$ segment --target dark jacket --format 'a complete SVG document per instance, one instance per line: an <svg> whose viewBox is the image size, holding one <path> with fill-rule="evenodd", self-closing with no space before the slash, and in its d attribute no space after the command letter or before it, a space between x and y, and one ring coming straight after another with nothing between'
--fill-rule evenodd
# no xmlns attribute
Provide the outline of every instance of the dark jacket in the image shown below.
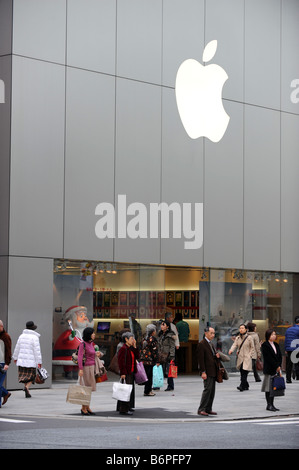
<svg viewBox="0 0 299 470"><path fill-rule="evenodd" d="M217 375L217 367L216 358L213 354L210 346L207 340L205 338L200 342L199 342L197 347L198 365L200 375L204 372L206 373L208 377L216 377Z"/></svg>
<svg viewBox="0 0 299 470"><path fill-rule="evenodd" d="M156 361L159 363L167 363L175 359L175 334L172 330L168 329L163 335L162 329L159 333L158 337L159 355L159 359Z"/></svg>
<svg viewBox="0 0 299 470"><path fill-rule="evenodd" d="M118 362L120 371L120 375L129 375L137 371L137 368L136 361L139 357L139 353L138 349L133 347L129 347L124 344L120 349L118 353Z"/></svg>
<svg viewBox="0 0 299 470"><path fill-rule="evenodd" d="M297 345L291 346L292 341L296 339L298 340L299 338L299 324L295 324L291 327L287 328L287 329L285 333L285 346L284 344L285 351L291 351L295 350L298 346L298 342Z"/></svg>
<svg viewBox="0 0 299 470"><path fill-rule="evenodd" d="M272 376L276 374L277 368L281 366L282 361L282 357L280 349L278 343L274 342L274 345L276 349L276 354L274 351L269 341L266 341L262 344L261 349L263 357L263 373Z"/></svg>
<svg viewBox="0 0 299 470"><path fill-rule="evenodd" d="M153 336L152 335L143 341L143 343L142 348L140 352L140 360L146 365L150 365L154 366L158 361L158 344L157 339Z"/></svg>

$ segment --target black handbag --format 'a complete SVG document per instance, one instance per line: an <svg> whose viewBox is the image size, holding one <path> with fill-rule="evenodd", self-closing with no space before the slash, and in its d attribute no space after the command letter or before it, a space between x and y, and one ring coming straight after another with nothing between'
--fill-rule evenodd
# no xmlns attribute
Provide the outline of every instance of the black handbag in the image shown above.
<svg viewBox="0 0 299 470"><path fill-rule="evenodd" d="M278 374L275 374L277 375L271 377L270 380L270 396L273 397L280 396L284 396L286 387L284 378Z"/></svg>

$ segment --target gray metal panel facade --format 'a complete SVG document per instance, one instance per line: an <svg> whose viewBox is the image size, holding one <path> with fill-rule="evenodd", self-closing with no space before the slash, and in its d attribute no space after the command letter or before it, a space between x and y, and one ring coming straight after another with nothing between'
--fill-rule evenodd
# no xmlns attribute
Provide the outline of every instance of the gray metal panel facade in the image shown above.
<svg viewBox="0 0 299 470"><path fill-rule="evenodd" d="M24 10L23 1L14 1L12 143L10 254L18 255L105 259L123 261L160 263L266 269L288 269L288 262L280 233L281 219L290 224L290 230L299 229L294 198L288 198L287 216L280 212L285 209L280 167L292 162L293 142L281 144L281 111L298 114L298 105L291 103L290 80L299 68L294 48L297 31L298 6L296 2L215 0L205 2L128 0L41 2L30 0ZM204 206L204 245L197 253L181 249L176 240L97 239L94 230L97 218L94 212L97 203L106 201L116 204L118 194L127 194L128 204L135 202L202 202ZM201 61L204 44L213 39L218 39L218 47L213 61L225 69L229 77L223 88L224 107L231 118L224 138L216 145L204 138L191 143L181 124L176 107L174 85L177 68L183 60L192 57ZM47 194L47 201L29 191L37 178ZM31 231L32 223L46 212L44 229ZM25 158L29 176L24 180L22 164ZM84 233L76 234L76 225L83 223ZM290 269L299 270L299 262L291 261ZM23 212L19 199L30 201ZM43 170L50 158L53 163L52 169ZM56 34L46 35L52 26ZM271 242L262 240L272 233ZM284 189L288 186L284 172ZM20 223L22 213L25 231Z"/></svg>

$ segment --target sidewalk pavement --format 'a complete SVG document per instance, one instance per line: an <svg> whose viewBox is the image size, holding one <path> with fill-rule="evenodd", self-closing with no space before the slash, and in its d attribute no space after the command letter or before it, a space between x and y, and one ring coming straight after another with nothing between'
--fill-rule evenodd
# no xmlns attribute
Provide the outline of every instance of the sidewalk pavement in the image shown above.
<svg viewBox="0 0 299 470"><path fill-rule="evenodd" d="M248 375L250 390L241 392L236 387L240 384L239 373L230 373L229 380L216 385L216 392L213 409L218 415L206 417L197 415L197 411L203 388L202 379L197 375L180 375L175 381L175 390L171 392L165 392L166 385L158 391L154 397L143 396L144 386L135 385L135 411L133 416L120 415L116 410L116 402L112 397L112 383L119 380L115 374L108 372L108 381L97 384L97 391L92 393L91 403L90 407L97 415L84 417L80 413L80 405L76 405L65 402L69 385L76 381L55 382L49 389L32 386L30 390L32 397L26 399L23 390L11 391L11 396L6 403L0 410L0 418L7 418L15 416L21 416L34 418L45 417L71 419L90 419L102 421L115 421L119 420L147 422L168 422L223 421L249 419L274 418L293 415L299 415L299 381L293 380L292 384L286 384L285 396L275 398L274 404L281 411L271 412L266 410L265 394L261 390L261 382L256 383L252 373Z"/></svg>

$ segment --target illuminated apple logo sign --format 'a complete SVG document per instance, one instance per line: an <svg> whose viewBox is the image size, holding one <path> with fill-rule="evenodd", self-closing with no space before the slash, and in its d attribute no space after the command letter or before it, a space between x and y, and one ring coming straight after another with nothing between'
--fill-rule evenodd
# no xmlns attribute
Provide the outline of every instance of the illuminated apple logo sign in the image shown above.
<svg viewBox="0 0 299 470"><path fill-rule="evenodd" d="M180 117L184 127L190 138L195 139L202 137L207 137L213 142L219 142L223 136L227 128L230 118L225 111L222 102L222 88L228 77L223 68L215 64L205 66L193 59L188 59L181 64L177 72L175 89L177 105ZM202 62L209 62L213 57L217 49L217 40L213 40L206 45L203 54Z"/></svg>

